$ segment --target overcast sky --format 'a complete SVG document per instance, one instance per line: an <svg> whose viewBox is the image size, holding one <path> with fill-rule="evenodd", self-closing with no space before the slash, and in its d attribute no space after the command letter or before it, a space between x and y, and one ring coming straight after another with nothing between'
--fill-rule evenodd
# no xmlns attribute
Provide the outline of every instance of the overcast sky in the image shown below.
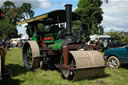
<svg viewBox="0 0 128 85"><path fill-rule="evenodd" d="M104 12L103 17L104 19L101 24L104 28L105 32L107 32L111 30L112 29L114 29L116 31L127 31L128 33L127 27L128 29L128 0L109 0L109 3L107 4L104 3L102 6ZM21 6L21 4L25 2L27 3L31 3L32 5L32 7L35 12L35 16L39 15L43 13L45 13L52 10L57 9L64 9L64 5L67 4L73 4L73 10L75 10L77 8L78 0L9 0L12 1L17 5L15 6ZM19 30L17 30L21 33L24 33L25 31L24 32L23 27L18 27ZM0 0L0 5L1 7L2 3L6 1L7 0Z"/></svg>
<svg viewBox="0 0 128 85"><path fill-rule="evenodd" d="M109 4L103 4L102 8L103 8L104 13L103 18L104 18L101 25L104 26L105 30L104 28L105 32L111 31L110 30L112 29L116 31L125 31L126 32L127 31L128 33L128 0L109 0Z"/></svg>

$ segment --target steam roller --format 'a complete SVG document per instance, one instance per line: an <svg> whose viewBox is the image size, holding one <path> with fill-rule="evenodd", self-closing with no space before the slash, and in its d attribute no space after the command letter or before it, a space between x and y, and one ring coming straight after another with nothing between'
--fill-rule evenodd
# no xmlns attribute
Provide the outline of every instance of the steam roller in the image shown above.
<svg viewBox="0 0 128 85"><path fill-rule="evenodd" d="M63 55L61 59L60 64L62 66L60 66L62 74L63 77L69 80L78 80L87 79L91 78L100 77L104 75L104 69L105 67L103 57L100 52L92 50L88 51L81 50L75 51L68 51L67 52L68 48L66 45L63 49Z"/></svg>
<svg viewBox="0 0 128 85"><path fill-rule="evenodd" d="M25 67L30 70L33 70L39 67L43 69L48 68L52 69L56 68L59 69L62 75L65 79L72 80L78 80L95 77L99 77L104 75L104 67L105 69L104 61L102 55L97 51L92 49L96 49L97 47L93 45L89 45L85 44L89 39L88 38L88 31L85 27L83 23L81 23L81 25L80 29L76 31L77 32L73 34L72 31L72 21L80 20L81 17L77 14L73 12L72 11L72 5L70 4L66 4L65 6L65 10L54 10L50 12L35 17L24 21L19 22L19 24L23 24L25 23L29 24L26 26L27 28L26 30L29 36L29 41L25 42L24 46L23 47L23 62ZM42 24L43 27L41 28L38 27L39 24Z"/></svg>

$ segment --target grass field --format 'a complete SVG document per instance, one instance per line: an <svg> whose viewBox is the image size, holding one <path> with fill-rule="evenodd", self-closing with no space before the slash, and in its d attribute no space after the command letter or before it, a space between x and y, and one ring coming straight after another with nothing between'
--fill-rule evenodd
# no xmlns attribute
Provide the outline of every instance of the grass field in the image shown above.
<svg viewBox="0 0 128 85"><path fill-rule="evenodd" d="M55 70L53 71L49 70L45 71L40 69L40 68L35 72L28 71L28 70L24 68L22 61L22 53L21 55L22 51L21 48L12 48L14 49L10 49L12 50L7 52L6 61L6 68L10 69L12 72L12 77L11 79L6 81L2 84L0 84L1 85L128 85L128 68L127 66L119 68L120 69L112 69L106 68L105 71L105 76L101 78L99 78L88 80L84 80L72 82L67 80L65 80L61 77L59 72Z"/></svg>

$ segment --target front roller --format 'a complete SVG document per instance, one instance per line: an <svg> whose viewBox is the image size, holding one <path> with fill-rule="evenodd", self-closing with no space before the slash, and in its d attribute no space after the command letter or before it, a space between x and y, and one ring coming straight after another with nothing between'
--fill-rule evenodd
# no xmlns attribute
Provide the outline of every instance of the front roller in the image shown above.
<svg viewBox="0 0 128 85"><path fill-rule="evenodd" d="M87 79L91 78L100 77L104 75L104 70L105 66L103 58L101 54L102 53L100 53L97 51L69 51L68 62L68 64L63 66L63 68L61 68L61 70L63 77L69 80L78 80ZM63 62L65 62L63 56L61 60L61 65L65 63Z"/></svg>
<svg viewBox="0 0 128 85"><path fill-rule="evenodd" d="M22 53L23 55L23 62L25 67L30 70L38 68L40 63L40 57L39 59L40 54L40 51L38 45L35 41L28 41L24 44Z"/></svg>

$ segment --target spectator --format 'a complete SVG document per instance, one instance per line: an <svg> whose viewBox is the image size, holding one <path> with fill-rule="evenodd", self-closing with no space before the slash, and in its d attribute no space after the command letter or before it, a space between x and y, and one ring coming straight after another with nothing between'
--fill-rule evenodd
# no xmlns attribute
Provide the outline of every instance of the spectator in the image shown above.
<svg viewBox="0 0 128 85"><path fill-rule="evenodd" d="M2 45L2 40L0 38L0 48Z"/></svg>
<svg viewBox="0 0 128 85"><path fill-rule="evenodd" d="M98 37L97 39L96 37L95 44L97 45L99 41Z"/></svg>
<svg viewBox="0 0 128 85"><path fill-rule="evenodd" d="M2 41L3 47L4 49L6 46L6 41L4 40Z"/></svg>

